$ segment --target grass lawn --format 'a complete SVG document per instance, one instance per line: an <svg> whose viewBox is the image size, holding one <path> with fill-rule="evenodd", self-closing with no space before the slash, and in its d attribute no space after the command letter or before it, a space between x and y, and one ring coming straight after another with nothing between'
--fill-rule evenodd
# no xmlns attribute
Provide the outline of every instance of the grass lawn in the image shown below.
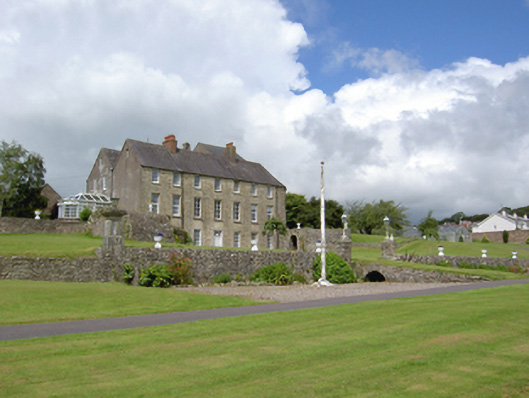
<svg viewBox="0 0 529 398"><path fill-rule="evenodd" d="M381 252L379 248L371 247L352 247L352 259L353 261L366 264L373 263L389 266L407 267L421 270L461 274L468 275L481 276L493 280L517 279L526 278L528 275L519 274L515 273L490 270L474 269L467 269L447 267L425 264L381 259Z"/></svg>
<svg viewBox="0 0 529 398"><path fill-rule="evenodd" d="M222 297L184 292L177 289L146 288L126 285L121 283L77 283L0 280L0 325L48 322L113 317L144 314L176 312L250 305L257 303L248 299L236 297Z"/></svg>
<svg viewBox="0 0 529 398"><path fill-rule="evenodd" d="M481 257L483 249L487 250L487 256L491 257L511 259L513 250L518 252L518 258L529 258L529 245L496 243L468 242L452 242L421 240L414 240L414 241L404 244L398 248L397 253L400 254L437 255L439 245L443 245L445 255L450 256L458 256Z"/></svg>
<svg viewBox="0 0 529 398"><path fill-rule="evenodd" d="M0 342L0 396L13 397L272 397L480 397L523 397L529 395L529 284L451 294L355 304L289 312L221 319L168 326L90 334Z"/></svg>
<svg viewBox="0 0 529 398"><path fill-rule="evenodd" d="M95 256L95 249L102 246L102 237L95 237L85 234L0 234L0 256L8 257L13 256L46 257L68 257L73 258L87 256ZM125 240L125 246L130 247L143 247L154 248L154 242L148 242L129 240ZM186 245L174 243L162 243L164 248L173 248L190 247L195 248L195 246ZM231 250L251 250L248 248L225 248ZM208 247L202 246L201 249L220 249L217 247Z"/></svg>

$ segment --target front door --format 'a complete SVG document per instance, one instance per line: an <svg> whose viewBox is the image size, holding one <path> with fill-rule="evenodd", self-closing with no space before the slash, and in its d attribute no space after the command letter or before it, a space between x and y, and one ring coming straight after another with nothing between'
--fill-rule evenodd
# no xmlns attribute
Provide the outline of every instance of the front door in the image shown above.
<svg viewBox="0 0 529 398"><path fill-rule="evenodd" d="M213 246L218 247L222 247L223 245L223 240L222 235L223 235L221 230L215 230L213 233Z"/></svg>

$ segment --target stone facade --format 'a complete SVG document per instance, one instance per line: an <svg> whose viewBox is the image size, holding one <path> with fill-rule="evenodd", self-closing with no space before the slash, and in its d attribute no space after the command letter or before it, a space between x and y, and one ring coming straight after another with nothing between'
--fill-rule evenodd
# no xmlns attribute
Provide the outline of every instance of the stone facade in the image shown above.
<svg viewBox="0 0 529 398"><path fill-rule="evenodd" d="M464 282L473 282L487 280L487 279L477 276L471 276L459 274L420 270L404 267L387 266L378 264L367 264L365 265L355 264L353 268L361 280L370 272L375 271L381 272L387 282L396 282L431 283Z"/></svg>
<svg viewBox="0 0 529 398"><path fill-rule="evenodd" d="M404 261L425 264L436 264L440 262L448 262L454 267L458 267L458 263L465 262L476 266L481 265L493 266L503 265L507 267L514 266L518 266L529 270L529 259L521 259L485 257L449 256L434 256L412 255L399 255L394 258L398 261Z"/></svg>
<svg viewBox="0 0 529 398"><path fill-rule="evenodd" d="M311 253L300 253L265 251L261 252L237 251L214 249L207 250L193 249L159 249L123 248L117 253L100 250L97 257L71 259L67 258L4 257L0 257L0 279L12 279L75 282L89 282L93 281L104 282L120 279L124 264L130 264L137 270L149 265L162 264L167 264L171 255L177 253L191 259L193 263L192 271L194 283L206 283L217 275L230 274L233 279L238 273L246 280L261 267L280 262L289 265L294 272L304 275L309 282L311 279L312 265L315 255Z"/></svg>
<svg viewBox="0 0 529 398"><path fill-rule="evenodd" d="M37 220L24 218L0 217L0 233L46 233L69 234L87 233L89 230L89 225L78 220L73 220L55 219L51 220L47 219L43 219Z"/></svg>
<svg viewBox="0 0 529 398"><path fill-rule="evenodd" d="M286 235L280 237L280 248L290 250L316 253L317 242L321 240L321 229L305 228L300 228L298 229L288 229ZM343 229L325 229L326 243L326 250L329 251L335 252L347 261L351 261L351 251L352 243L350 237L350 229L345 229L345 239Z"/></svg>
<svg viewBox="0 0 529 398"><path fill-rule="evenodd" d="M119 200L118 207L130 213L142 213L151 212L168 216L173 227L186 231L196 244L202 246L251 247L251 240L257 240L258 249L274 248L274 240L262 236L264 222L271 217L275 217L286 223L285 202L286 188L258 163L249 162L236 154L235 147L230 143L224 148L201 144L191 151L188 144L179 149L174 136L167 136L163 145L155 145L127 139L117 158L112 172L113 186L113 196ZM95 187L103 172L110 169L100 154L96 163L101 163L102 172L95 166L87 181L87 187Z"/></svg>

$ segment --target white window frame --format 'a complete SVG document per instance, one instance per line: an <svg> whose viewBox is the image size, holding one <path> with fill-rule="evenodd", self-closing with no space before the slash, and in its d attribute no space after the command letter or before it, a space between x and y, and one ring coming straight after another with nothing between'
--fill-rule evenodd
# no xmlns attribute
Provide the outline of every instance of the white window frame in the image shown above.
<svg viewBox="0 0 529 398"><path fill-rule="evenodd" d="M273 198L273 187L271 186L267 186L267 198Z"/></svg>
<svg viewBox="0 0 529 398"><path fill-rule="evenodd" d="M233 205L233 220L239 222L241 219L240 202L234 202Z"/></svg>
<svg viewBox="0 0 529 398"><path fill-rule="evenodd" d="M193 212L194 218L201 218L201 207L202 209L201 202L201 198L195 197L194 200L194 210Z"/></svg>
<svg viewBox="0 0 529 398"><path fill-rule="evenodd" d="M158 169L154 168L152 170L151 182L154 184L159 184L160 180L160 173Z"/></svg>
<svg viewBox="0 0 529 398"><path fill-rule="evenodd" d="M181 186L181 173L179 172L173 172L173 186Z"/></svg>
<svg viewBox="0 0 529 398"><path fill-rule="evenodd" d="M233 242L234 246L232 246L238 248L242 246L240 246L240 239L241 233L239 232L234 232L234 240Z"/></svg>
<svg viewBox="0 0 529 398"><path fill-rule="evenodd" d="M181 215L181 196L179 195L173 195L172 212L173 216L176 217L180 217Z"/></svg>
<svg viewBox="0 0 529 398"><path fill-rule="evenodd" d="M196 189L200 189L201 187L201 176L199 175L195 175L194 178L194 188Z"/></svg>
<svg viewBox="0 0 529 398"><path fill-rule="evenodd" d="M159 214L160 200L160 194L158 193L151 193L151 200L149 206L149 211L153 213Z"/></svg>
<svg viewBox="0 0 529 398"><path fill-rule="evenodd" d="M251 187L251 195L253 196L257 196L258 189L257 184L253 184L252 182Z"/></svg>
<svg viewBox="0 0 529 398"><path fill-rule="evenodd" d="M194 229L193 232L193 242L195 246L202 246L202 234L200 229Z"/></svg>
<svg viewBox="0 0 529 398"><path fill-rule="evenodd" d="M267 206L267 220L270 220L273 216L273 206Z"/></svg>
<svg viewBox="0 0 529 398"><path fill-rule="evenodd" d="M273 249L273 235L267 235L267 248L269 249Z"/></svg>
<svg viewBox="0 0 529 398"><path fill-rule="evenodd" d="M222 201L220 200L215 200L214 203L214 216L215 220L221 220L222 218Z"/></svg>
<svg viewBox="0 0 529 398"><path fill-rule="evenodd" d="M107 176L103 176L102 179L103 190L106 190L107 188Z"/></svg>
<svg viewBox="0 0 529 398"><path fill-rule="evenodd" d="M256 223L258 222L258 205L256 204L252 204L251 207L251 222Z"/></svg>
<svg viewBox="0 0 529 398"><path fill-rule="evenodd" d="M234 181L234 193L240 193L240 181Z"/></svg>
<svg viewBox="0 0 529 398"><path fill-rule="evenodd" d="M222 179L220 178L215 178L214 183L214 188L215 192L221 192L222 190Z"/></svg>

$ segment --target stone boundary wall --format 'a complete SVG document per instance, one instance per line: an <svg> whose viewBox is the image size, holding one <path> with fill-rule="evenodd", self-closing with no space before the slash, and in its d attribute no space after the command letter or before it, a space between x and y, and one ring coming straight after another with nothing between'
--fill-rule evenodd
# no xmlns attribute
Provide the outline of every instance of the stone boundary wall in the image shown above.
<svg viewBox="0 0 529 398"><path fill-rule="evenodd" d="M439 272L435 271L419 270L406 267L399 267L376 264L365 264L367 265L354 264L353 268L361 281L370 271L377 271L384 275L387 282L416 283L438 283L461 282L472 282L488 280L488 279L477 276L472 276L459 274Z"/></svg>
<svg viewBox="0 0 529 398"><path fill-rule="evenodd" d="M490 242L498 242L503 243L503 231L496 231L494 232L476 233L472 233L472 240L477 241L481 241L481 240L485 234ZM529 237L529 230L516 230L512 231L509 231L509 243L520 244L526 244L526 241Z"/></svg>
<svg viewBox="0 0 529 398"><path fill-rule="evenodd" d="M195 283L205 283L211 280L214 276L222 274L229 274L233 279L236 274L242 274L245 279L249 277L261 267L275 263L282 262L291 266L294 272L303 274L307 281L311 280L312 264L315 257L314 253L260 251L256 252L223 250L163 249L124 248L117 253L104 253L101 249L96 257L76 258L0 257L0 279L15 279L49 281L80 282L104 282L117 280L121 277L123 264L131 264L138 270L148 265L161 264L167 264L171 253L179 253L193 260L193 278Z"/></svg>
<svg viewBox="0 0 529 398"><path fill-rule="evenodd" d="M40 281L81 282L108 282L114 280L113 269L109 263L103 262L101 258L94 257L78 258L56 258L22 257L17 256L15 257L0 257L0 279L31 280Z"/></svg>
<svg viewBox="0 0 529 398"><path fill-rule="evenodd" d="M481 265L494 266L503 265L507 267L512 266L519 266L526 269L529 268L529 259L496 258L492 257L477 257L455 256L434 256L412 255L398 255L394 258L398 261L405 261L414 263L431 264L436 264L443 261L450 263L454 267L458 267L459 263L466 262L472 265Z"/></svg>
<svg viewBox="0 0 529 398"><path fill-rule="evenodd" d="M47 219L41 219L39 220L26 218L0 217L0 233L44 233L67 234L72 234L87 233L89 230L88 224L77 220L69 220L55 219L51 220Z"/></svg>

